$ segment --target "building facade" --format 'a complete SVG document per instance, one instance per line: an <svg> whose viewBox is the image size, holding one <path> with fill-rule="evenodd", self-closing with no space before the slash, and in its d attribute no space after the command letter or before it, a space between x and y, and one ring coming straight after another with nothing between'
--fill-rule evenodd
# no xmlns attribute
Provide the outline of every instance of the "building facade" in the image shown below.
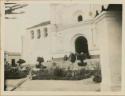
<svg viewBox="0 0 125 96"><path fill-rule="evenodd" d="M43 22L39 24L32 26L28 28L27 29L23 39L23 53L22 55L25 60L30 64L36 64L36 61L37 57L44 57L45 60L50 60L54 58L64 57L64 55L68 55L72 52L74 53L78 53L83 52L89 54L92 58L93 56L98 57L100 57L100 61L103 79L102 84L102 90L117 90L117 88L120 88L121 84L121 68L122 44L121 46L122 40L122 5L117 4L101 5L91 5L69 4L71 5L65 4L52 4L50 5L51 9L51 19L48 21Z"/></svg>
<svg viewBox="0 0 125 96"><path fill-rule="evenodd" d="M27 31L24 37L23 48L23 54L24 58L28 58L25 60L29 60L30 63L34 63L36 59L38 56L42 56L46 59L48 59L62 57L65 55L69 55L71 52L75 53L81 51L79 50L86 52L92 55L96 55L99 54L99 43L96 37L99 37L98 34L95 29L95 23L94 19L95 15L95 10L97 6L97 4L95 8L93 5L84 5L84 7L83 8L83 4L71 4L73 5L65 4L52 4L50 5L51 9L51 12L50 21L46 21L28 28L27 27ZM80 41L83 45L80 50L80 43ZM100 5L98 5L99 7L101 9ZM83 46L83 50L81 50L82 48Z"/></svg>

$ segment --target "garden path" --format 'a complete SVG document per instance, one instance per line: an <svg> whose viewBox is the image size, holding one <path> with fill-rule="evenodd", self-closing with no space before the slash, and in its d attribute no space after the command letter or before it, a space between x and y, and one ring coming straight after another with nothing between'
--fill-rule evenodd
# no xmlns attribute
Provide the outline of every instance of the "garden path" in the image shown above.
<svg viewBox="0 0 125 96"><path fill-rule="evenodd" d="M94 83L92 80L92 78L88 78L90 79L78 80L28 80L25 82L14 91L99 91L100 89L100 84L98 83Z"/></svg>

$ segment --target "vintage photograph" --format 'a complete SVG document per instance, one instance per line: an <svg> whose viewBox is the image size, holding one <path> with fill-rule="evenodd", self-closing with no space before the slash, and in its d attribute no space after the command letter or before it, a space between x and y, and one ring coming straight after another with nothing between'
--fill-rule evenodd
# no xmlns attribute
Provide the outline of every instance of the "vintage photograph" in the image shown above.
<svg viewBox="0 0 125 96"><path fill-rule="evenodd" d="M112 92L121 92L123 87L122 82L122 40L123 8L123 4L115 4L111 3L107 4L103 3L98 4L92 3L58 3L50 2L52 3L34 2L15 2L9 1L4 3L5 15L4 19L5 23L4 42L4 92L13 91L17 92L22 91L41 91L39 92L48 91L66 91L99 92L107 91Z"/></svg>

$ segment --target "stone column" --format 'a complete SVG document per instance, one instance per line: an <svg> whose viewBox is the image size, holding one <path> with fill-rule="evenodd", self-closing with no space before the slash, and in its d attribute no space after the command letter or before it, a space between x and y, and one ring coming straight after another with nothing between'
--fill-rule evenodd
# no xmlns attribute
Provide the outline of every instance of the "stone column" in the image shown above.
<svg viewBox="0 0 125 96"><path fill-rule="evenodd" d="M104 16L102 21L99 21L103 23L104 24L100 27L103 27L101 29L102 31L100 35L101 36L100 40L101 38L100 47L100 55L101 53L100 58L101 68L102 76L101 91L110 91L111 89L111 73L109 61L109 45L108 47L109 43L109 42L108 38L109 40L107 25L107 18L105 17Z"/></svg>
<svg viewBox="0 0 125 96"><path fill-rule="evenodd" d="M100 31L100 50L101 54L100 58L101 62L102 78L101 89L103 91L120 91L121 85L121 54L122 56L121 52L121 48L122 44L121 46L122 39L121 41L122 35L121 36L122 32L122 28L121 17L120 13L114 12L105 12L101 14L100 13L100 17L99 15L97 20L98 20L97 24L98 23L97 27L101 27L96 30L99 31Z"/></svg>

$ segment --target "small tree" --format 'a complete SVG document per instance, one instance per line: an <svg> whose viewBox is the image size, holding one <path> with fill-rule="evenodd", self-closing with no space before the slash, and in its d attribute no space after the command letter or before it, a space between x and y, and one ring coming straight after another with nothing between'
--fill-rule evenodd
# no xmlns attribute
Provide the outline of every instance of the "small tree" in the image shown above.
<svg viewBox="0 0 125 96"><path fill-rule="evenodd" d="M20 59L16 62L19 63L19 66L26 62L25 60L21 59Z"/></svg>
<svg viewBox="0 0 125 96"><path fill-rule="evenodd" d="M42 67L42 63L44 62L44 58L42 57L37 57L37 61L38 63L37 67L40 68Z"/></svg>
<svg viewBox="0 0 125 96"><path fill-rule="evenodd" d="M83 61L87 58L85 53L83 52L82 51L80 55L79 53L79 58L80 62L77 64L80 66L86 66L88 64Z"/></svg>

